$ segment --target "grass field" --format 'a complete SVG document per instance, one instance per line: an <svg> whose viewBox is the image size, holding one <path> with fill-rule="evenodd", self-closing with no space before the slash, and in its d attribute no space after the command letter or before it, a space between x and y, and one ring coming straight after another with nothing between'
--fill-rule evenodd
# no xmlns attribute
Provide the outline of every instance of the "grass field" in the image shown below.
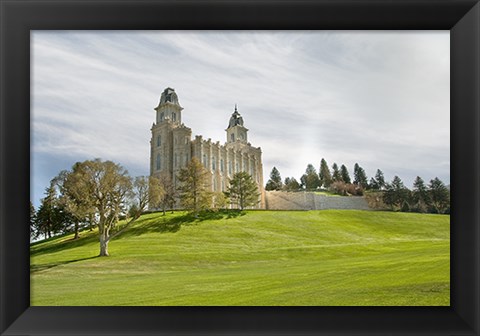
<svg viewBox="0 0 480 336"><path fill-rule="evenodd" d="M250 305L296 305L337 306L450 305L450 259L450 216L441 215L345 210L325 210L320 211L247 211L241 215L237 213L212 213L196 221L184 213L143 215L130 229L109 243L110 257L98 257L99 245L96 232L82 232L80 239L73 241L71 235L31 244L31 305Z"/></svg>

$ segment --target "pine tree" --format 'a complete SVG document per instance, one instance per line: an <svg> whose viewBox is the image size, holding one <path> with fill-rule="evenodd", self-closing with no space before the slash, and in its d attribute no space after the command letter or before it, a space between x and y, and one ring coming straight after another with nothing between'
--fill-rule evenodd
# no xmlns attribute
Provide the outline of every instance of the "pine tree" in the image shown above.
<svg viewBox="0 0 480 336"><path fill-rule="evenodd" d="M257 185L253 179L248 173L244 172L239 172L234 175L230 182L227 194L233 204L235 204L241 211L247 207L256 205L259 203L260 199L259 200L260 194Z"/></svg>
<svg viewBox="0 0 480 336"><path fill-rule="evenodd" d="M308 163L305 174L301 176L301 183L303 187L307 190L313 190L317 189L318 186L319 188L320 182L319 177L313 165Z"/></svg>
<svg viewBox="0 0 480 336"><path fill-rule="evenodd" d="M343 181L338 165L335 162L332 166L332 181L335 182L339 182Z"/></svg>
<svg viewBox="0 0 480 336"><path fill-rule="evenodd" d="M361 186L362 188L366 188L368 183L367 181L367 177L364 169L357 164L359 163L355 163L354 168L354 184Z"/></svg>
<svg viewBox="0 0 480 336"><path fill-rule="evenodd" d="M413 184L412 196L412 200L414 204L415 211L422 212L427 212L431 204L430 197L428 190L425 184L423 179L419 176L417 176Z"/></svg>
<svg viewBox="0 0 480 336"><path fill-rule="evenodd" d="M383 199L384 203L392 207L392 209L410 209L409 203L410 201L410 192L404 185L402 181L398 176L394 176L393 180L392 180L391 184L387 184L385 194L384 192Z"/></svg>
<svg viewBox="0 0 480 336"><path fill-rule="evenodd" d="M376 175L370 179L369 188L375 190L381 190L385 188L385 181L383 173L380 169L377 169Z"/></svg>
<svg viewBox="0 0 480 336"><path fill-rule="evenodd" d="M270 174L270 178L267 182L265 188L265 190L269 191L276 190L281 190L283 186L281 176L277 168L275 167L274 166Z"/></svg>
<svg viewBox="0 0 480 336"><path fill-rule="evenodd" d="M386 184L383 172L379 169L378 168L375 177L375 179L377 183L378 189L380 190L384 189Z"/></svg>
<svg viewBox="0 0 480 336"><path fill-rule="evenodd" d="M300 189L300 185L297 180L293 177L289 178L288 176L285 180L284 185L284 190L287 191L297 191Z"/></svg>
<svg viewBox="0 0 480 336"><path fill-rule="evenodd" d="M42 199L36 215L36 230L39 234L41 233L46 237L44 238L49 238L58 233L62 232L66 224L62 219L62 210L60 207L54 181L52 180L49 186L45 190L45 197Z"/></svg>
<svg viewBox="0 0 480 336"><path fill-rule="evenodd" d="M333 181L332 182L332 177L326 161L323 157L321 160L320 167L319 175L320 185L326 188L330 187Z"/></svg>
<svg viewBox="0 0 480 336"><path fill-rule="evenodd" d="M347 184L351 183L351 180L347 169L345 165L343 163L340 168L340 174L343 182L347 183Z"/></svg>
<svg viewBox="0 0 480 336"><path fill-rule="evenodd" d="M450 209L450 193L448 189L442 181L437 177L430 181L429 188L429 193L432 207L434 212L439 213L448 213Z"/></svg>

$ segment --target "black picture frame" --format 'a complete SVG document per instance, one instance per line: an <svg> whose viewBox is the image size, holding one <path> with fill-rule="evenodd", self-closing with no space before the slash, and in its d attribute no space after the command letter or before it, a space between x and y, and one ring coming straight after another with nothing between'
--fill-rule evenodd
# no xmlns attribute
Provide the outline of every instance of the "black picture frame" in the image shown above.
<svg viewBox="0 0 480 336"><path fill-rule="evenodd" d="M480 179L479 155L480 125L480 5L476 0L408 0L270 1L165 1L101 0L97 1L53 0L0 0L1 47L0 54L1 63L0 166L1 175L0 186L0 335L213 335L253 334L264 335L362 334L393 335L479 335L480 305L479 201ZM29 222L30 135L30 31L37 29L142 29L187 29L192 30L215 29L303 29L389 29L436 29L451 30L451 186L452 198L451 231L451 307L159 307L30 307L29 264Z"/></svg>

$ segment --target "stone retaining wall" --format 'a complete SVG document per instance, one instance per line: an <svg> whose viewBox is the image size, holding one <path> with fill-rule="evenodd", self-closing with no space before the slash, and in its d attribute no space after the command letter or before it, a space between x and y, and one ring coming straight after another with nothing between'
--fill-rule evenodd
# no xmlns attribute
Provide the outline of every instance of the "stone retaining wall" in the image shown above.
<svg viewBox="0 0 480 336"><path fill-rule="evenodd" d="M370 209L365 198L361 196L332 196L320 195L313 192L294 192L272 191L267 191L265 198L266 209L273 210L313 210L336 209L349 209L370 210Z"/></svg>

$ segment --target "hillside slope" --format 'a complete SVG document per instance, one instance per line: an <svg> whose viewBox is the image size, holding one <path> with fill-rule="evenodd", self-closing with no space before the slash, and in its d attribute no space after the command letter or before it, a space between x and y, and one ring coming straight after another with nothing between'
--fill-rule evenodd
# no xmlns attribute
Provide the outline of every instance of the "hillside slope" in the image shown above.
<svg viewBox="0 0 480 336"><path fill-rule="evenodd" d="M218 213L196 220L183 213L144 215L126 232L109 244L110 257L97 258L99 246L95 232L83 232L79 240L74 241L68 236L34 244L31 248L31 305L319 305L450 305L449 216L420 214L345 210L327 210L322 211L247 211L243 215Z"/></svg>

